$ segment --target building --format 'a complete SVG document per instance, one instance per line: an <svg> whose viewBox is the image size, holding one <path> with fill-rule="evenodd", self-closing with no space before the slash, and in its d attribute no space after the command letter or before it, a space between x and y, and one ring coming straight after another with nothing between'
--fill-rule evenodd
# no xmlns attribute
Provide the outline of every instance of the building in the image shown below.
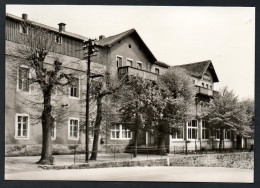
<svg viewBox="0 0 260 188"><path fill-rule="evenodd" d="M41 130L41 124L33 119L32 115L36 110L32 108L26 99L32 99L39 91L28 84L27 79L30 75L30 71L28 67L21 65L22 57L16 52L21 44L20 37L26 37L30 31L28 28L23 26L22 22L28 21L27 15L23 14L22 18L10 14L6 14L6 79L5 130L6 155L13 155L40 154L42 141ZM30 21L30 25L35 25L48 30L55 35L55 49L53 54L47 57L45 61L47 65L53 65L55 55L62 59L64 68L66 72L74 74L77 79L75 87L68 87L63 93L56 89L54 94L54 98L59 98L58 108L64 112L64 118L56 122L52 132L53 153L68 153L72 152L69 146L73 145L77 145L79 150L84 150L85 138L85 134L81 132L84 119L85 108L81 104L85 99L84 92L86 89L86 62L83 58L83 53L81 50L87 38L73 33L67 32L65 29L66 24L62 23L58 24L58 28L54 28L35 22ZM101 73L107 70L113 75L121 76L126 74L130 75L141 76L147 79L155 80L169 68L168 64L158 61L134 28L111 37L100 36L98 42L98 55L92 58L91 71L94 73ZM167 149L170 152L178 148L182 148L185 143L185 139L189 140L188 147L190 150L216 147L219 137L219 130L211 131L207 128L207 122L197 118L200 110L200 105L212 99L216 93L214 90L214 83L219 82L211 60L179 66L187 70L193 79L194 84L197 89L197 99L194 103L194 119L186 124L180 134L168 135L166 139ZM129 130L125 129L123 125L110 123L108 127L106 125L106 134L101 136L100 149L110 151L114 148L123 152L131 142L132 138L132 134ZM156 143L155 135L145 132L138 139L140 147L154 147ZM234 147L235 137L231 130L226 130L226 147ZM15 79L11 79L8 75L12 76L8 69L12 69L16 76ZM212 141L210 140L211 136L215 136Z"/></svg>

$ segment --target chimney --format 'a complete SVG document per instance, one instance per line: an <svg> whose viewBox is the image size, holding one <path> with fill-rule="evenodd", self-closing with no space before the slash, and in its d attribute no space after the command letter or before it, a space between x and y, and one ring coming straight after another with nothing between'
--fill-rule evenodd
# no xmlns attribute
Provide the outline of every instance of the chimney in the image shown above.
<svg viewBox="0 0 260 188"><path fill-rule="evenodd" d="M100 35L99 38L99 40L104 39L106 37L104 35Z"/></svg>
<svg viewBox="0 0 260 188"><path fill-rule="evenodd" d="M24 13L22 15L22 19L25 21L27 21L28 17L28 15Z"/></svg>
<svg viewBox="0 0 260 188"><path fill-rule="evenodd" d="M59 24L59 32L65 32L65 25L67 24L63 23L59 23L58 26Z"/></svg>

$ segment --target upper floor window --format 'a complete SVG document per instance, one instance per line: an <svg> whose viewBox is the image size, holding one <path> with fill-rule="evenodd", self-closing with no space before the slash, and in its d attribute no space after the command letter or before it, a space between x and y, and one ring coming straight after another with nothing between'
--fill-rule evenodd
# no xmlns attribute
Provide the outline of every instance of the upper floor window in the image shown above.
<svg viewBox="0 0 260 188"><path fill-rule="evenodd" d="M133 64L133 60L129 59L127 59L127 66L131 66L132 68Z"/></svg>
<svg viewBox="0 0 260 188"><path fill-rule="evenodd" d="M207 89L209 87L207 83L206 86Z"/></svg>
<svg viewBox="0 0 260 188"><path fill-rule="evenodd" d="M142 69L142 62L137 62L137 67L138 69Z"/></svg>
<svg viewBox="0 0 260 188"><path fill-rule="evenodd" d="M196 82L193 78L193 81L192 79L194 85Z"/></svg>
<svg viewBox="0 0 260 188"><path fill-rule="evenodd" d="M29 68L23 67L19 67L18 76L18 89L24 91L29 91Z"/></svg>
<svg viewBox="0 0 260 188"><path fill-rule="evenodd" d="M202 81L202 87L204 87L204 83Z"/></svg>
<svg viewBox="0 0 260 188"><path fill-rule="evenodd" d="M74 78L74 79L71 85L70 90L70 97L77 98L79 98L79 78Z"/></svg>
<svg viewBox="0 0 260 188"><path fill-rule="evenodd" d="M160 74L160 69L159 68L155 68L155 72L156 74Z"/></svg>
<svg viewBox="0 0 260 188"><path fill-rule="evenodd" d="M58 44L62 44L62 36L58 35L56 35L55 38L55 42Z"/></svg>
<svg viewBox="0 0 260 188"><path fill-rule="evenodd" d="M198 134L196 133L198 133L198 129L197 120L193 120L189 122L188 123L188 139L196 139L198 138Z"/></svg>
<svg viewBox="0 0 260 188"><path fill-rule="evenodd" d="M132 138L132 134L130 130L126 128L122 125L117 124L112 126L114 127L111 130L111 139L130 139Z"/></svg>
<svg viewBox="0 0 260 188"><path fill-rule="evenodd" d="M78 140L79 138L79 120L76 118L70 118L69 121L69 139L74 140Z"/></svg>
<svg viewBox="0 0 260 188"><path fill-rule="evenodd" d="M208 122L206 121L202 121L202 139L209 139L209 135Z"/></svg>
<svg viewBox="0 0 260 188"><path fill-rule="evenodd" d="M123 59L121 56L116 56L117 63L117 67L122 67Z"/></svg>
<svg viewBox="0 0 260 188"><path fill-rule="evenodd" d="M27 28L26 24L22 24L24 23L20 24L20 31L18 31L22 34L26 34L27 36L28 32L28 26Z"/></svg>
<svg viewBox="0 0 260 188"><path fill-rule="evenodd" d="M15 135L16 139L28 139L29 137L29 116L26 114L16 114L16 132L15 130L16 134Z"/></svg>
<svg viewBox="0 0 260 188"><path fill-rule="evenodd" d="M210 85L210 89L212 90L212 85Z"/></svg>

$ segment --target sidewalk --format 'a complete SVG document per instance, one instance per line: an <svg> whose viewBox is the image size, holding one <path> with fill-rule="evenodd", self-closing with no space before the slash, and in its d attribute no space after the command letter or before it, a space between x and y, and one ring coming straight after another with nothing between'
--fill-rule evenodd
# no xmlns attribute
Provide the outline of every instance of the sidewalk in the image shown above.
<svg viewBox="0 0 260 188"><path fill-rule="evenodd" d="M39 165L35 163L40 159L40 156L22 156L20 157L5 157L5 173L13 173L31 171L35 171L44 170L41 168L39 168ZM173 156L172 154L168 154L168 156L164 156L156 155L149 154L148 157L144 154L139 154L138 153L137 158L133 158L133 156L131 160L131 154L127 153L116 153L115 155L112 153L103 153L98 155L97 161L89 160L89 163L96 163L120 161L145 161L151 159L164 159L168 157ZM73 165L74 163L74 155L53 155L54 159L54 164L55 166L64 165ZM85 163L85 155L83 154L77 154L75 157L75 164L80 164Z"/></svg>

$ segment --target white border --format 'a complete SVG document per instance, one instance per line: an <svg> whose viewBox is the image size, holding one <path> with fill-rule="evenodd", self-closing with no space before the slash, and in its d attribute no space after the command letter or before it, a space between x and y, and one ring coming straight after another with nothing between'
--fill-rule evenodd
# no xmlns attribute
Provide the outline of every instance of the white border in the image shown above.
<svg viewBox="0 0 260 188"><path fill-rule="evenodd" d="M28 140L29 138L30 130L29 132L30 128L30 116L28 114L24 113L16 113L15 118L15 139ZM28 123L27 127L28 125L27 132L27 137L22 137L18 136L18 116L27 116L28 118Z"/></svg>
<svg viewBox="0 0 260 188"><path fill-rule="evenodd" d="M79 123L79 118L70 117L68 121L68 140L79 140L79 125L80 121ZM78 131L77 138L74 137L70 137L70 120L78 120Z"/></svg>

